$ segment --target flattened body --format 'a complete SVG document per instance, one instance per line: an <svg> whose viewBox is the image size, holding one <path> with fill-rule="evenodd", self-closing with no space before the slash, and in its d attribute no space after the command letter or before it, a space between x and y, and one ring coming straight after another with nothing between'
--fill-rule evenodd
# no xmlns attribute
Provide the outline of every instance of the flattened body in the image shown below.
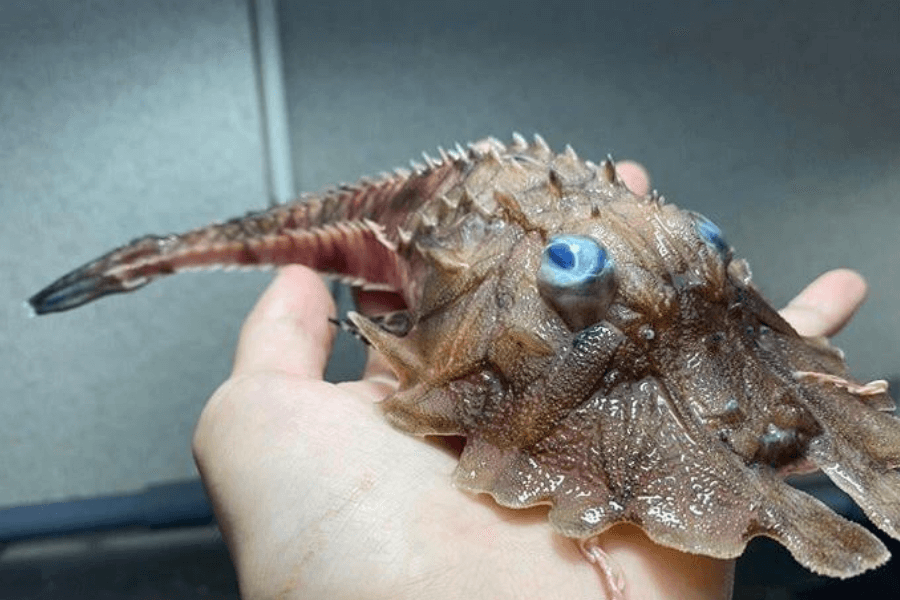
<svg viewBox="0 0 900 600"><path fill-rule="evenodd" d="M900 539L900 425L884 382L861 383L850 379L840 353L824 340L800 337L754 289L746 262L735 259L717 226L656 196L636 197L617 179L612 162L583 162L570 149L556 155L538 138L531 144L517 136L509 146L489 139L427 161L424 166L178 236L144 238L108 254L56 282L31 300L38 312L68 309L104 294L133 289L158 276L190 267L221 264L305 264L360 285L400 291L409 307L401 320L351 314L354 327L393 364L401 385L383 404L386 417L397 427L413 434L463 435L467 441L455 475L456 484L469 491L488 493L506 507L550 504L550 524L564 535L585 540L622 521L636 524L661 545L722 558L738 556L752 536L767 535L784 544L802 564L816 572L845 578L887 561L887 551L875 537L782 481L785 474L819 468L856 500L878 528Z"/></svg>

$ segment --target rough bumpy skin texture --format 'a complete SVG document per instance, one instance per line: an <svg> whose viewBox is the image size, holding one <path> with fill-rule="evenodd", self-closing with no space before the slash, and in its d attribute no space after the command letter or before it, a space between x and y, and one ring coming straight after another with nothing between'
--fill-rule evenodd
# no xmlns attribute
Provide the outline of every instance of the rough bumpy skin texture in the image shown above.
<svg viewBox="0 0 900 600"><path fill-rule="evenodd" d="M30 300L39 313L72 308L106 294L132 290L157 277L193 267L302 263L357 285L400 291L409 311L384 318L350 315L357 331L392 363L401 388L382 403L389 422L409 433L461 435L468 438L454 478L463 489L491 494L502 506L550 505L551 526L569 537L586 539L621 521L637 524L656 542L685 551L725 558L740 555L750 537L766 535L785 545L800 563L816 572L845 578L887 561L887 550L873 535L783 482L784 474L820 467L886 534L900 539L900 425L883 381L862 384L849 378L840 353L823 339L801 338L753 288L746 262L734 259L715 226L700 216L665 203L659 196L636 197L618 181L610 161L597 165L579 159L571 149L555 155L539 137L530 144L517 135L508 146L491 138L426 161L422 166L176 236L141 238L67 275ZM565 279L580 260L588 266L573 282Z"/></svg>

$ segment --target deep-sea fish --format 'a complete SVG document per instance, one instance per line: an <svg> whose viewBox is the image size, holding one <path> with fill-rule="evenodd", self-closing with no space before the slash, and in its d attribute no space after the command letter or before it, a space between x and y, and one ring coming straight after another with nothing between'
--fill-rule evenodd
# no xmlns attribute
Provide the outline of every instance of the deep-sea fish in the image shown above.
<svg viewBox="0 0 900 600"><path fill-rule="evenodd" d="M807 569L830 576L849 577L886 562L889 552L875 536L784 481L785 475L818 468L855 500L878 529L900 540L900 426L884 381L861 383L849 377L841 352L822 338L803 338L759 295L744 260L737 259L715 223L653 195L635 196L621 182L610 159L596 164L581 159L569 148L557 155L537 136L532 143L516 135L509 145L489 139L447 152L420 165L178 235L141 237L66 275L29 300L38 313L67 310L111 293L132 291L161 276L195 268L303 264L355 286L400 292L408 308L388 315L350 314L351 326L391 363L400 387L381 404L389 423L408 433L465 436L466 442L454 478L461 489L489 494L501 505L516 508L548 503L551 527L566 536L585 541L617 523L634 523L660 545L719 558L738 557L751 537L767 536L781 542Z"/></svg>

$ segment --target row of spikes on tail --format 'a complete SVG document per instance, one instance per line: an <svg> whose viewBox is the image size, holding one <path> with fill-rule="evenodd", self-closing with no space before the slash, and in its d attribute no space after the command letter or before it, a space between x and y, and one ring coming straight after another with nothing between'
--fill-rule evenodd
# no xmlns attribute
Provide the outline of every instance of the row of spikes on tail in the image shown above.
<svg viewBox="0 0 900 600"><path fill-rule="evenodd" d="M331 273L352 284L367 284L375 288L397 290L399 286L396 250L410 243L415 228L434 226L425 214L416 214L422 202L434 196L447 177L460 180L474 164L497 161L515 167L517 160L507 160L510 155L528 153L549 164L555 154L538 134L530 144L520 134L514 134L512 144L506 145L492 138L447 151L440 149L440 160L423 153L425 164L413 163L413 172L404 170L351 184L345 184L323 194L302 196L299 200L177 235L145 236L100 257L65 275L29 299L29 304L37 314L62 311L80 306L106 295L132 291L159 277L187 270L238 267L260 267L299 263L325 273ZM611 159L598 168L586 162L610 183L620 183ZM562 154L574 162L579 159L570 146ZM416 184L417 194L402 194L405 186ZM406 223L410 214L417 216L422 223ZM409 200L420 204L403 206ZM455 206L457 211L471 208Z"/></svg>

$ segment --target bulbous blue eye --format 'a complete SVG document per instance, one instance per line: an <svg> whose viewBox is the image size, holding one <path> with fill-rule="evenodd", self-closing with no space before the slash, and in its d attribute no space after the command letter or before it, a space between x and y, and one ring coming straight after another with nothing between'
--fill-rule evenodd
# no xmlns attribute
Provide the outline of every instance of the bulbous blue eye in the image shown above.
<svg viewBox="0 0 900 600"><path fill-rule="evenodd" d="M539 277L547 283L557 287L574 287L589 284L592 279L598 276L607 264L606 250L594 240L584 236L567 235L552 238L544 251Z"/></svg>
<svg viewBox="0 0 900 600"><path fill-rule="evenodd" d="M707 218L699 214L695 214L695 228L698 234L704 241L715 249L720 256L727 257L730 251L730 247L725 240L720 228Z"/></svg>
<svg viewBox="0 0 900 600"><path fill-rule="evenodd" d="M563 269L571 269L575 263L575 256L568 244L559 242L549 246L546 251L548 257L552 263Z"/></svg>
<svg viewBox="0 0 900 600"><path fill-rule="evenodd" d="M613 262L603 247L595 240L587 236L573 235L560 235L550 239L542 254L540 269L537 275L538 288L543 298L559 315L572 331L579 331L601 320L616 291L616 281Z"/></svg>

